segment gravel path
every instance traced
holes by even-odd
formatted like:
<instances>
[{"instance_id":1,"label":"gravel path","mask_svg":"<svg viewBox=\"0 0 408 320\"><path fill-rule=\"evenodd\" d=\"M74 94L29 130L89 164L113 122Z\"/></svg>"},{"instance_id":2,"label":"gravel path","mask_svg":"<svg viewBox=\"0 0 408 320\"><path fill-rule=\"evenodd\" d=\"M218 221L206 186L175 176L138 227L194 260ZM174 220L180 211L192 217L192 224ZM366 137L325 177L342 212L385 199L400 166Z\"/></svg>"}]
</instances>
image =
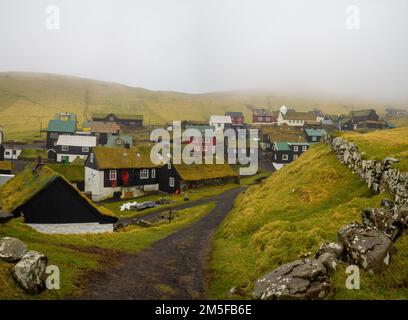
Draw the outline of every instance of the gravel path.
<instances>
[{"instance_id":1,"label":"gravel path","mask_svg":"<svg viewBox=\"0 0 408 320\"><path fill-rule=\"evenodd\" d=\"M120 257L119 265L107 269L89 279L89 285L87 291L83 297L85 299L205 299L208 285L210 255L212 247L212 239L216 229L231 209L236 197L244 188L237 188L225 192L219 196L203 199L199 203L211 202L216 200L216 206L203 218L197 222L157 242L147 249L136 255L125 255ZM197 200L183 205L192 207L197 205Z\"/></svg>"}]
</instances>

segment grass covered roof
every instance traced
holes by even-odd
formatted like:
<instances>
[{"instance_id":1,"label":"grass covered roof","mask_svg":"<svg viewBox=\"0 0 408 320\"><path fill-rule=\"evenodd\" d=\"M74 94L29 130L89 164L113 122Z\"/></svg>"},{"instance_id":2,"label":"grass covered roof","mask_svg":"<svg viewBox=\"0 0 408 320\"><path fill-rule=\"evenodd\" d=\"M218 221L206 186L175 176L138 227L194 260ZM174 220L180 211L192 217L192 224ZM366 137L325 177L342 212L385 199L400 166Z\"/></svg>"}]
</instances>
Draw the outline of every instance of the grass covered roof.
<instances>
[{"instance_id":1,"label":"grass covered roof","mask_svg":"<svg viewBox=\"0 0 408 320\"><path fill-rule=\"evenodd\" d=\"M139 148L133 147L129 148L119 147L99 147L101 146L93 148L93 152L97 161L99 169L116 169L149 168L153 168L160 167L160 165L156 165L150 161L150 153L149 148Z\"/></svg>"},{"instance_id":2,"label":"grass covered roof","mask_svg":"<svg viewBox=\"0 0 408 320\"><path fill-rule=\"evenodd\" d=\"M236 177L237 175L233 170L227 163L221 164L212 164L192 164L188 165L184 164L173 164L182 179L185 181L197 181L214 179L221 178L232 177Z\"/></svg>"},{"instance_id":3,"label":"grass covered roof","mask_svg":"<svg viewBox=\"0 0 408 320\"><path fill-rule=\"evenodd\" d=\"M0 206L7 211L12 212L16 209L24 204L39 193L44 189L55 181L61 179L74 189L78 194L81 197L91 206L97 210L100 214L108 216L113 216L112 212L106 208L97 206L77 189L63 176L46 166L44 166L34 173L31 166L27 166L23 171L7 182L7 183L0 187Z\"/></svg>"},{"instance_id":4,"label":"grass covered roof","mask_svg":"<svg viewBox=\"0 0 408 320\"><path fill-rule=\"evenodd\" d=\"M10 161L0 161L0 170L8 170L12 171L14 168L13 163Z\"/></svg>"},{"instance_id":5,"label":"grass covered roof","mask_svg":"<svg viewBox=\"0 0 408 320\"><path fill-rule=\"evenodd\" d=\"M51 164L47 164L47 166L56 172L63 176L68 180L73 183L79 182L83 182L85 179L85 170L84 165L70 164L58 163L55 163Z\"/></svg>"}]
</instances>

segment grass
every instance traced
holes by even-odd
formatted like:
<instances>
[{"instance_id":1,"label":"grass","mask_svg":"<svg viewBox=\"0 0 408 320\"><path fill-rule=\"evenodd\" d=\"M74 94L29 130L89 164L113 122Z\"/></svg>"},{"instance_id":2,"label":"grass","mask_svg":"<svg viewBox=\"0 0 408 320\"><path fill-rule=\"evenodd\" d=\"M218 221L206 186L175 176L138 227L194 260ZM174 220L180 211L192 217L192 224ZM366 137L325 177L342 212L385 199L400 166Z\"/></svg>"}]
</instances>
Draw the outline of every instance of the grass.
<instances>
[{"instance_id":1,"label":"grass","mask_svg":"<svg viewBox=\"0 0 408 320\"><path fill-rule=\"evenodd\" d=\"M387 157L395 157L401 161L393 166L404 172L408 172L408 127L404 128L399 128L388 130L384 130L374 131L362 134L363 133L349 132L343 133L340 135L349 141L356 143L360 151L365 153L364 158L369 159L381 160Z\"/></svg>"},{"instance_id":2,"label":"grass","mask_svg":"<svg viewBox=\"0 0 408 320\"><path fill-rule=\"evenodd\" d=\"M360 210L373 206L379 206L381 201L387 194L375 195L346 167L339 163L326 145L320 144L314 146L298 160L286 166L258 185L251 187L238 197L231 212L217 231L215 240L212 264L212 281L210 287L211 298L227 298L228 291L234 286L242 287L249 297L255 280L282 264L295 260L304 253L315 251L323 241L336 241L338 229L342 226L360 218ZM406 288L396 285L389 292L389 296L395 298L408 298ZM407 253L401 253L397 267L408 270L408 260L403 256ZM380 290L384 284L380 281L375 282L372 277L368 281L370 288ZM407 272L403 272L398 274L387 273L386 277L398 277L397 282L401 284ZM347 292L350 298L369 297L363 293ZM337 291L332 298L341 298L343 292ZM406 239L397 244L406 249ZM370 294L380 298L375 292ZM343 274L339 273L339 280ZM388 285L393 286L392 282Z\"/></svg>"},{"instance_id":3,"label":"grass","mask_svg":"<svg viewBox=\"0 0 408 320\"><path fill-rule=\"evenodd\" d=\"M251 185L256 184L258 179L266 178L270 176L272 174L268 172L263 170L260 170L259 172L254 175L248 176L244 176L240 177L240 184L243 185Z\"/></svg>"},{"instance_id":4,"label":"grass","mask_svg":"<svg viewBox=\"0 0 408 320\"><path fill-rule=\"evenodd\" d=\"M72 112L78 115L79 125L94 112L109 112L143 114L145 124L162 124L174 120L197 120L208 121L210 115L223 114L227 111L242 111L249 123L252 117L252 106L261 106L265 108L277 110L282 104L295 105L298 111L304 111L309 110L311 105L330 113L348 113L351 107L346 107L345 101L337 102L327 98L316 99L312 97L299 96L286 94L281 95L268 91L254 90L197 94L188 94L175 92L153 91L111 83L67 76L33 73L0 73L0 119L5 131L6 139L13 139L23 141L38 138L40 130L46 128L49 120L58 112Z\"/></svg>"},{"instance_id":5,"label":"grass","mask_svg":"<svg viewBox=\"0 0 408 320\"><path fill-rule=\"evenodd\" d=\"M61 290L48 290L37 296L27 295L17 286L10 273L13 265L5 262L0 261L0 300L9 299L60 299L68 297L78 297L81 293L86 282L86 273L100 270L111 262L106 256L110 251L100 254L87 252L93 248L99 248L134 254L150 246L155 242L166 237L175 232L192 224L210 212L215 207L214 202L203 205L175 212L175 219L169 224L164 221L150 228L143 228L136 226L131 226L118 232L106 234L68 235L49 235L39 233L23 223L20 219L14 220L6 224L0 225L0 237L9 236L19 238L27 244L30 250L37 250L49 256L49 264L59 266L61 274Z\"/></svg>"},{"instance_id":6,"label":"grass","mask_svg":"<svg viewBox=\"0 0 408 320\"><path fill-rule=\"evenodd\" d=\"M184 202L184 195L171 195L160 193L153 193L138 198L116 201L112 201L102 202L101 205L106 208L110 210L115 216L120 217L135 217L147 214L156 210L159 208L170 208L180 204ZM189 196L190 201L198 200L204 198L215 196L224 192L231 189L239 187L239 185L235 184L228 184L226 185L205 187L197 189L189 189L184 192ZM148 209L141 211L120 211L120 206L125 203L137 201L137 202L154 201L158 200L161 198L166 198L175 201L175 202L168 204L159 206L158 208L154 208Z\"/></svg>"},{"instance_id":7,"label":"grass","mask_svg":"<svg viewBox=\"0 0 408 320\"><path fill-rule=\"evenodd\" d=\"M48 157L47 151L45 150L34 149L28 148L24 148L21 153L20 158L30 160L35 160L39 157L37 156L41 156L42 159L47 159Z\"/></svg>"}]
</instances>

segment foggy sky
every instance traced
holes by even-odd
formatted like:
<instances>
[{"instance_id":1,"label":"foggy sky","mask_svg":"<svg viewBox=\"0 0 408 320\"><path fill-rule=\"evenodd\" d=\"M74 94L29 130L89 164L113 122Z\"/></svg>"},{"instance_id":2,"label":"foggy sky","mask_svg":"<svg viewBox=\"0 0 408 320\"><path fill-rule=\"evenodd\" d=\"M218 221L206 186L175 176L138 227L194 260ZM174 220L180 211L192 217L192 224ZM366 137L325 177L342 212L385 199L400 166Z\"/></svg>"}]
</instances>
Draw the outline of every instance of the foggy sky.
<instances>
[{"instance_id":1,"label":"foggy sky","mask_svg":"<svg viewBox=\"0 0 408 320\"><path fill-rule=\"evenodd\" d=\"M173 90L193 93L254 88L265 88L290 92L314 92L341 95L351 95L379 99L408 102L408 1L404 0L307 0L53 0L0 0L0 71L28 71L67 74L160 90ZM345 25L347 5L356 5L360 8L361 29L349 31ZM46 29L46 5L57 5L60 9L60 30Z\"/></svg>"}]
</instances>

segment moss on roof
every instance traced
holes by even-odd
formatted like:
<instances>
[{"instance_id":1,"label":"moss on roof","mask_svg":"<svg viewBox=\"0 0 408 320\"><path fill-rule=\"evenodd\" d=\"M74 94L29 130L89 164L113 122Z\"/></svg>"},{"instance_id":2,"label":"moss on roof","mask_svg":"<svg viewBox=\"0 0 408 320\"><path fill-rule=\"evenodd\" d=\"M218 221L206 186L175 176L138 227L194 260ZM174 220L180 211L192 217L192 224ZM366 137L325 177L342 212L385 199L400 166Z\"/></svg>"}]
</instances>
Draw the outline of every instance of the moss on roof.
<instances>
[{"instance_id":1,"label":"moss on roof","mask_svg":"<svg viewBox=\"0 0 408 320\"><path fill-rule=\"evenodd\" d=\"M92 118L95 119L104 119L111 115L115 116L117 119L124 120L143 120L143 115L139 114L126 114L108 113L93 113Z\"/></svg>"},{"instance_id":2,"label":"moss on roof","mask_svg":"<svg viewBox=\"0 0 408 320\"><path fill-rule=\"evenodd\" d=\"M56 172L63 176L72 183L83 182L85 179L85 170L84 165L72 164L68 164L57 163L53 164L48 164L47 166Z\"/></svg>"},{"instance_id":3,"label":"moss on roof","mask_svg":"<svg viewBox=\"0 0 408 320\"><path fill-rule=\"evenodd\" d=\"M286 126L272 126L268 127L264 127L262 130L262 134L265 136L268 136L270 141L273 142L304 142L306 141L303 130L302 129L294 127Z\"/></svg>"},{"instance_id":4,"label":"moss on roof","mask_svg":"<svg viewBox=\"0 0 408 320\"><path fill-rule=\"evenodd\" d=\"M131 148L115 147L94 147L93 151L98 164L99 169L120 169L143 168L154 168L159 166L151 162L150 157L150 153L149 148L144 148L144 149L132 147Z\"/></svg>"},{"instance_id":5,"label":"moss on roof","mask_svg":"<svg viewBox=\"0 0 408 320\"><path fill-rule=\"evenodd\" d=\"M0 170L8 170L12 171L14 168L14 166L12 162L10 161L0 161Z\"/></svg>"},{"instance_id":6,"label":"moss on roof","mask_svg":"<svg viewBox=\"0 0 408 320\"><path fill-rule=\"evenodd\" d=\"M175 167L181 178L185 181L196 181L213 179L229 177L237 177L237 175L229 165L227 163L223 164L193 164L189 165L183 164L174 164Z\"/></svg>"},{"instance_id":7,"label":"moss on roof","mask_svg":"<svg viewBox=\"0 0 408 320\"><path fill-rule=\"evenodd\" d=\"M57 179L63 180L77 192L79 196L83 198L87 203L103 215L114 217L113 213L109 210L103 207L98 207L69 182L66 178L46 166L42 167L34 173L31 166L27 166L23 171L10 180L0 188L0 199L1 201L0 206L7 211L12 212L19 207L28 201Z\"/></svg>"}]
</instances>

